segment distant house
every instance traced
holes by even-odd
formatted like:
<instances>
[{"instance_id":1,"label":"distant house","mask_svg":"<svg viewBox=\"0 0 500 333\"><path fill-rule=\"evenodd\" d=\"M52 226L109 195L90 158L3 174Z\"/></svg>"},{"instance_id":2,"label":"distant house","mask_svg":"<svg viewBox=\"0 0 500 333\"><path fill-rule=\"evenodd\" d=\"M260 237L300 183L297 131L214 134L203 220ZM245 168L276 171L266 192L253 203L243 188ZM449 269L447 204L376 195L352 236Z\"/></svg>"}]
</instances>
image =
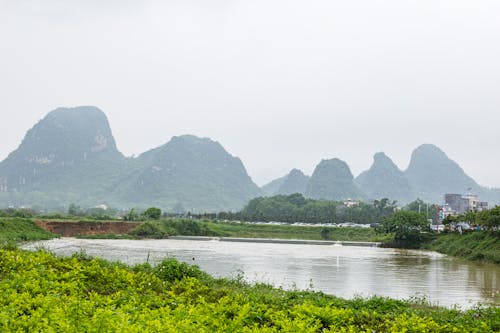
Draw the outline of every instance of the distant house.
<instances>
[{"instance_id":1,"label":"distant house","mask_svg":"<svg viewBox=\"0 0 500 333\"><path fill-rule=\"evenodd\" d=\"M459 194L444 194L445 203L442 209L444 217L451 215L453 216L463 214L472 211L476 212L488 209L488 203L479 201L478 196L470 193L465 195Z\"/></svg>"},{"instance_id":2,"label":"distant house","mask_svg":"<svg viewBox=\"0 0 500 333\"><path fill-rule=\"evenodd\" d=\"M346 199L348 200L343 201L344 206L349 207L347 208L353 207L359 205L359 201L354 200L350 199Z\"/></svg>"}]
</instances>

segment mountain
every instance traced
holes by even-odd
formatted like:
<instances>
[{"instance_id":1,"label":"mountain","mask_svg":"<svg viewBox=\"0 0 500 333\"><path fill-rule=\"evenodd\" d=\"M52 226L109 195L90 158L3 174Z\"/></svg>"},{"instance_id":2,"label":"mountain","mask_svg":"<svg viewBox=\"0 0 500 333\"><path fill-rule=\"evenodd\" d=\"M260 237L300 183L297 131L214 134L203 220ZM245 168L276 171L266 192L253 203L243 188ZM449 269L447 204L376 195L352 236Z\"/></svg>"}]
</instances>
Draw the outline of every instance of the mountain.
<instances>
[{"instance_id":1,"label":"mountain","mask_svg":"<svg viewBox=\"0 0 500 333\"><path fill-rule=\"evenodd\" d=\"M72 203L87 207L104 203L119 208L158 206L165 210L188 210L194 212L229 210L238 210L250 199L261 194L260 189L252 182L240 160L232 156L217 142L192 136L173 137L167 144L142 154L137 158L126 158L118 151L105 114L96 107L87 106L72 108L59 108L51 112L28 131L20 146L0 163L0 206L39 206L51 209L63 209Z\"/></svg>"},{"instance_id":2,"label":"mountain","mask_svg":"<svg viewBox=\"0 0 500 333\"><path fill-rule=\"evenodd\" d=\"M231 156L219 143L206 138L200 138L190 135L185 135L172 138L167 144L144 153L137 158L135 162L135 171L131 173L126 182L115 191L121 201L130 205L154 205L170 208L181 205L186 211L205 211L209 212L227 210L237 210L241 208L251 199L261 194L260 190L252 181L239 158Z\"/></svg>"},{"instance_id":3,"label":"mountain","mask_svg":"<svg viewBox=\"0 0 500 333\"><path fill-rule=\"evenodd\" d=\"M304 194L309 180L308 176L304 175L302 171L297 169L292 169L287 175L283 176L272 181L262 187L261 189L265 196L271 196L281 194L286 195L295 193L299 193Z\"/></svg>"},{"instance_id":4,"label":"mountain","mask_svg":"<svg viewBox=\"0 0 500 333\"><path fill-rule=\"evenodd\" d=\"M252 198L263 195L302 193L309 198L335 200L387 197L404 203L419 198L427 202L442 203L444 193L465 193L469 189L491 205L500 203L500 189L490 189L480 186L440 149L430 144L423 145L414 150L408 168L403 172L383 153L375 153L373 165L354 180L348 165L339 159L322 160L317 166L312 176L308 177L297 169L259 189L248 175L240 159L231 155L217 142L210 139L186 135L174 137L166 144L148 151L135 158L127 158L118 151L106 116L100 109L90 106L59 108L49 113L28 131L19 147L0 163L0 207L13 206L23 206L53 209L66 209L71 202L87 208L103 203L118 208L157 206L168 211L212 212L217 211L239 210Z\"/></svg>"},{"instance_id":5,"label":"mountain","mask_svg":"<svg viewBox=\"0 0 500 333\"><path fill-rule=\"evenodd\" d=\"M481 199L484 189L465 173L463 169L455 162L449 158L442 150L435 146L430 144L423 144L415 149L412 153L410 163L405 173L413 189L415 196L429 202L433 202L440 203L444 201L443 197L445 193L466 193L469 188L475 193L479 194Z\"/></svg>"},{"instance_id":6,"label":"mountain","mask_svg":"<svg viewBox=\"0 0 500 333\"><path fill-rule=\"evenodd\" d=\"M360 190L354 185L353 176L347 164L340 159L334 158L335 159L322 160L316 167L308 183L305 195L308 197L315 199L334 200L357 199L362 197Z\"/></svg>"},{"instance_id":7,"label":"mountain","mask_svg":"<svg viewBox=\"0 0 500 333\"><path fill-rule=\"evenodd\" d=\"M355 183L367 198L374 199L388 198L397 201L402 204L407 203L415 199L410 183L406 176L394 163L391 159L382 152L374 154L374 161L369 170L363 172L355 179Z\"/></svg>"},{"instance_id":8,"label":"mountain","mask_svg":"<svg viewBox=\"0 0 500 333\"><path fill-rule=\"evenodd\" d=\"M106 185L111 185L125 167L126 158L118 151L105 114L96 107L86 106L73 108L59 108L51 112L28 131L19 147L0 163L0 189L18 204L29 204L33 201L42 206L50 202L71 200L89 202L88 198L97 197L108 189ZM23 194L30 194L28 200L23 200Z\"/></svg>"},{"instance_id":9,"label":"mountain","mask_svg":"<svg viewBox=\"0 0 500 333\"><path fill-rule=\"evenodd\" d=\"M298 193L304 194L306 191L307 185L309 181L309 177L303 174L301 170L296 169L292 169L286 177L281 185L278 190L278 194L289 195L289 194Z\"/></svg>"},{"instance_id":10,"label":"mountain","mask_svg":"<svg viewBox=\"0 0 500 333\"><path fill-rule=\"evenodd\" d=\"M289 174L286 175L271 181L271 182L268 183L261 187L261 190L265 196L272 196L278 194L279 192L280 187L282 186L286 179L288 175Z\"/></svg>"}]
</instances>

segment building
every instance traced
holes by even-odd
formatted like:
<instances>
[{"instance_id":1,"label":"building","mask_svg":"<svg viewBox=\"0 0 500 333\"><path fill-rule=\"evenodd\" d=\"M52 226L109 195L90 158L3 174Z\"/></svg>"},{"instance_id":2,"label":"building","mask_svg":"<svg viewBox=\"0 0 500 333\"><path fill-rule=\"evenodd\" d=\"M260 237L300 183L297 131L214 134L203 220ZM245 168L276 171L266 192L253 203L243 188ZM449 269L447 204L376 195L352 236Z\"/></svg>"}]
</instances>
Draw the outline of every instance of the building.
<instances>
[{"instance_id":1,"label":"building","mask_svg":"<svg viewBox=\"0 0 500 333\"><path fill-rule=\"evenodd\" d=\"M465 195L457 194L444 194L445 203L442 209L444 217L451 215L458 215L466 213L470 211L476 212L488 209L488 203L479 201L478 196L474 194L469 193Z\"/></svg>"}]
</instances>

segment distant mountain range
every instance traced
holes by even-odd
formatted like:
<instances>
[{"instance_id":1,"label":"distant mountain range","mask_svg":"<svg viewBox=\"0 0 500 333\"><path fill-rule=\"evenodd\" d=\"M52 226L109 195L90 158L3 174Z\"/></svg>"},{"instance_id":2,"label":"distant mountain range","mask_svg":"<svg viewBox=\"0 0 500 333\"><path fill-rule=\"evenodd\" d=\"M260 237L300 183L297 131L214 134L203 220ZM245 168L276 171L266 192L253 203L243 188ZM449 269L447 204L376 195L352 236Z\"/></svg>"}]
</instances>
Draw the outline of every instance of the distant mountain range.
<instances>
[{"instance_id":1,"label":"distant mountain range","mask_svg":"<svg viewBox=\"0 0 500 333\"><path fill-rule=\"evenodd\" d=\"M101 204L122 208L157 206L169 211L209 212L241 209L251 198L266 195L301 193L310 198L330 200L358 199L371 200L385 197L404 203L420 198L429 202L441 202L444 193L464 193L469 187L484 200L500 204L500 189L488 189L480 186L438 148L428 144L420 146L413 152L408 170L402 171L383 153L375 153L373 166L354 179L347 163L336 158L321 160L310 177L296 169L260 188L251 180L240 159L229 154L218 142L189 135L174 137L166 144L148 151L135 158L128 158L118 151L107 119L104 113L96 107L86 106L73 108L60 108L51 112L28 131L20 146L0 163L0 207L13 206L23 206L53 209L64 208L73 203L88 207Z\"/></svg>"},{"instance_id":2,"label":"distant mountain range","mask_svg":"<svg viewBox=\"0 0 500 333\"><path fill-rule=\"evenodd\" d=\"M261 194L261 190L251 181L240 159L230 156L218 142L189 135L174 137L164 145L146 152L135 158L126 158L118 151L105 114L96 107L78 107L74 108L60 108L51 112L29 131L19 147L0 163L0 206L39 206L53 209L67 206L71 203L87 206L102 204L122 208L157 206L169 210L204 212L208 211L238 210L249 200Z\"/></svg>"},{"instance_id":3,"label":"distant mountain range","mask_svg":"<svg viewBox=\"0 0 500 333\"><path fill-rule=\"evenodd\" d=\"M321 161L314 171L307 185L306 190L301 193L308 197L317 199L334 200L361 199L366 201L384 198L396 200L401 204L406 204L418 198L431 203L442 203L444 194L449 193L465 194L469 190L479 195L480 200L487 201L492 205L500 204L500 189L491 189L481 186L468 176L458 164L447 157L445 153L436 146L429 144L423 144L415 149L412 154L410 163L406 171L400 170L388 156L381 152L375 154L372 166L354 179L346 163L338 159L326 160ZM266 195L285 194L280 187L272 186L278 182L283 182L287 177L282 177L262 187L267 190Z\"/></svg>"}]
</instances>

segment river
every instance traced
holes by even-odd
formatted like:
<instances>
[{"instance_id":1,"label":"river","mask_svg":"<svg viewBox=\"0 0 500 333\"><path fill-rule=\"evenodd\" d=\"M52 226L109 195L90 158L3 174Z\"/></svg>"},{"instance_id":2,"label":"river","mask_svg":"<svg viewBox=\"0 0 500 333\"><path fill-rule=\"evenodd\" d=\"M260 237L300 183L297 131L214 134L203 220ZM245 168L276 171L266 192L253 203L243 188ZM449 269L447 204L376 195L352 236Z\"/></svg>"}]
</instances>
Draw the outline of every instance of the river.
<instances>
[{"instance_id":1,"label":"river","mask_svg":"<svg viewBox=\"0 0 500 333\"><path fill-rule=\"evenodd\" d=\"M470 262L446 256L433 252L350 246L258 243L248 242L225 242L213 240L119 240L62 238L25 245L29 249L45 248L59 255L69 255L84 250L87 254L110 260L117 260L130 264L141 263L147 261L155 263L164 258L173 257L179 260L198 265L201 269L217 277L235 276L241 274L250 282L264 282L288 289L294 288L318 290L344 298L351 298L357 295L362 296L380 295L398 299L425 298L433 304L450 307L455 305L464 309L472 307L478 303L500 305L499 283L500 269L499 265Z\"/></svg>"}]
</instances>

